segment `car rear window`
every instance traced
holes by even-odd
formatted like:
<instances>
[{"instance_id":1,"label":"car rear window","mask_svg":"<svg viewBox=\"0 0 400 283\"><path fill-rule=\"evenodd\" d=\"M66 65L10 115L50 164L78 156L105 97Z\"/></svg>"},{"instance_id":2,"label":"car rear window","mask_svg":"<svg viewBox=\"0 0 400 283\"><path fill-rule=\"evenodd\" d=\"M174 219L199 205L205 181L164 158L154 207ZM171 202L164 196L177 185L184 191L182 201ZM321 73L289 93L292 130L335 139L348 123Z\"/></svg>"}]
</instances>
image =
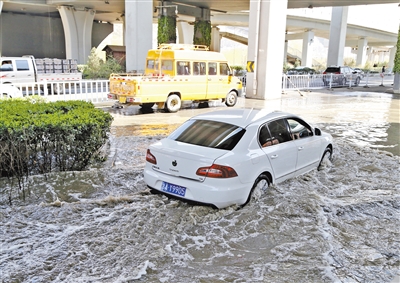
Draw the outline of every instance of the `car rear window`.
<instances>
[{"instance_id":1,"label":"car rear window","mask_svg":"<svg viewBox=\"0 0 400 283\"><path fill-rule=\"evenodd\" d=\"M336 67L328 67L325 72L330 73L340 72L340 68Z\"/></svg>"},{"instance_id":2,"label":"car rear window","mask_svg":"<svg viewBox=\"0 0 400 283\"><path fill-rule=\"evenodd\" d=\"M205 120L189 120L172 133L168 138L176 141L207 147L227 150L231 150L234 148L245 132L245 129L237 126L221 122Z\"/></svg>"}]
</instances>

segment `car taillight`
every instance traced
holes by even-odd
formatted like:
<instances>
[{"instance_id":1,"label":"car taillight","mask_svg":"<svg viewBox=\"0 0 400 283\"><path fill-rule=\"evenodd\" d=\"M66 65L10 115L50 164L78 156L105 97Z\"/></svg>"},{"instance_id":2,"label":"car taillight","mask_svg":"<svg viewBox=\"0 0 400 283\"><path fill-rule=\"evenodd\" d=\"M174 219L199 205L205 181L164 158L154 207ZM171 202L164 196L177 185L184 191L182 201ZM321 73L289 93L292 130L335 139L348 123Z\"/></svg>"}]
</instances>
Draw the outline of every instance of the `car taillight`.
<instances>
[{"instance_id":1,"label":"car taillight","mask_svg":"<svg viewBox=\"0 0 400 283\"><path fill-rule=\"evenodd\" d=\"M153 164L157 164L157 161L155 157L150 151L148 148L146 155L146 161L148 161L148 162Z\"/></svg>"},{"instance_id":2,"label":"car taillight","mask_svg":"<svg viewBox=\"0 0 400 283\"><path fill-rule=\"evenodd\" d=\"M202 167L197 170L196 175L208 177L213 178L230 178L238 176L236 172L233 168L226 166L219 165L215 164L211 165L213 166L207 167Z\"/></svg>"},{"instance_id":3,"label":"car taillight","mask_svg":"<svg viewBox=\"0 0 400 283\"><path fill-rule=\"evenodd\" d=\"M335 74L340 74L340 72L335 72Z\"/></svg>"},{"instance_id":4,"label":"car taillight","mask_svg":"<svg viewBox=\"0 0 400 283\"><path fill-rule=\"evenodd\" d=\"M326 72L323 72L323 74L326 74Z\"/></svg>"}]
</instances>

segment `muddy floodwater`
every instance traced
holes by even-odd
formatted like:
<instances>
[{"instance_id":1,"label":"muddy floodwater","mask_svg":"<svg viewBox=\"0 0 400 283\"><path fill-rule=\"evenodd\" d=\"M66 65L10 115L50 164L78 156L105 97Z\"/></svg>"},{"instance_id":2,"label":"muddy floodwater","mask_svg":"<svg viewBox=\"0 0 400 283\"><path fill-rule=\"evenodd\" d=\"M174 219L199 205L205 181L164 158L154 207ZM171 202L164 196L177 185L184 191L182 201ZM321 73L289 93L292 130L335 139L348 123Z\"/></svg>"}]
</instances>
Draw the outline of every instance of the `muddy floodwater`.
<instances>
[{"instance_id":1,"label":"muddy floodwater","mask_svg":"<svg viewBox=\"0 0 400 283\"><path fill-rule=\"evenodd\" d=\"M218 210L208 207L191 205L159 195L152 195L144 184L142 174L147 146L164 137L191 116L202 112L226 108L223 104L216 103L202 109L190 104L177 113L170 114L155 110L142 114L137 106L120 109L105 108L115 117L107 150L107 162L83 172L66 172L35 176L29 179L30 197L24 202L18 201L12 206L8 205L3 191L8 187L6 180L0 180L2 192L0 207L0 282L158 282L189 283L256 282L279 283L284 282L309 283L330 282L399 283L400 273L400 202L399 99L392 94L382 93L348 93L337 91L333 93L311 93L283 95L281 100L269 101L240 98L236 107L261 107L295 113L334 136L334 159L325 170L312 172L257 192L249 204L241 209L234 207Z\"/></svg>"}]
</instances>

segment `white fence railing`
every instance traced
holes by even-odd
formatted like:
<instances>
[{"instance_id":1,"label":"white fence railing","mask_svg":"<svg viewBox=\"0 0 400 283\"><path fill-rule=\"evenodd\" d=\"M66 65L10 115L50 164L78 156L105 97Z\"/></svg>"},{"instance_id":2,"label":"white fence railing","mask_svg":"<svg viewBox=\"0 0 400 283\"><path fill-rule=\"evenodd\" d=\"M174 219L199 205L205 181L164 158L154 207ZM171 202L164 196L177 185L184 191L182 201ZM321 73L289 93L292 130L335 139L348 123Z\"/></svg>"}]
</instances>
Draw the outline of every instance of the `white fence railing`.
<instances>
[{"instance_id":1,"label":"white fence railing","mask_svg":"<svg viewBox=\"0 0 400 283\"><path fill-rule=\"evenodd\" d=\"M36 83L24 83L12 84L21 91L21 96L34 95L40 95L44 97L49 101L57 101L78 100L89 101L93 103L98 103L107 101L107 95L109 92L109 80L80 80L82 81L59 82L54 82L50 83L46 82Z\"/></svg>"},{"instance_id":2,"label":"white fence railing","mask_svg":"<svg viewBox=\"0 0 400 283\"><path fill-rule=\"evenodd\" d=\"M43 96L49 101L57 101L78 100L89 101L93 103L98 103L110 101L106 98L109 91L109 80L80 80L82 81L60 82L48 82L34 83L12 84L20 90L20 96L35 95L39 95ZM365 87L383 85L388 86L393 83L393 74L388 74L384 76L378 73L370 74L368 73L363 76L359 76L354 74L350 76L345 76L338 74L333 74L293 75L282 75L282 91L293 89L304 90L340 87L350 87L363 86Z\"/></svg>"},{"instance_id":3,"label":"white fence railing","mask_svg":"<svg viewBox=\"0 0 400 283\"><path fill-rule=\"evenodd\" d=\"M387 74L383 75L378 73L368 73L363 75L359 74L350 74L346 75L340 74L324 74L302 75L287 75L283 74L282 79L282 89L284 90L297 89L301 90L318 89L325 88L344 87L351 88L359 86L369 87L372 86L390 86L393 82L393 74Z\"/></svg>"}]
</instances>

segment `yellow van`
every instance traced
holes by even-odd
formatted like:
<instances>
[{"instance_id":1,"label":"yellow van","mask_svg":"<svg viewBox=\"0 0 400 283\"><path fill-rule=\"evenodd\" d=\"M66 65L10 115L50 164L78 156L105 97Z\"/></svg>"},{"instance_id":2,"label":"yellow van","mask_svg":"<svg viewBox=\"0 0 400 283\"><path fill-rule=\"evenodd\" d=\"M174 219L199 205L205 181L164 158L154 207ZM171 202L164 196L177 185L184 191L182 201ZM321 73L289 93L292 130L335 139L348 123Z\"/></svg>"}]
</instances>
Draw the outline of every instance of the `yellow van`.
<instances>
[{"instance_id":1,"label":"yellow van","mask_svg":"<svg viewBox=\"0 0 400 283\"><path fill-rule=\"evenodd\" d=\"M161 44L158 49L149 50L146 60L145 72L143 76L137 76L126 74L112 74L110 77L110 93L107 98L117 100L119 103L139 105L143 107L152 107L155 103L159 108L163 108L170 112L176 112L180 109L182 101L204 102L212 100L220 100L228 106L234 106L237 101L237 97L242 95L242 83L238 78L234 77L226 59L222 53L208 51L207 46L195 45L169 44Z\"/></svg>"}]
</instances>

